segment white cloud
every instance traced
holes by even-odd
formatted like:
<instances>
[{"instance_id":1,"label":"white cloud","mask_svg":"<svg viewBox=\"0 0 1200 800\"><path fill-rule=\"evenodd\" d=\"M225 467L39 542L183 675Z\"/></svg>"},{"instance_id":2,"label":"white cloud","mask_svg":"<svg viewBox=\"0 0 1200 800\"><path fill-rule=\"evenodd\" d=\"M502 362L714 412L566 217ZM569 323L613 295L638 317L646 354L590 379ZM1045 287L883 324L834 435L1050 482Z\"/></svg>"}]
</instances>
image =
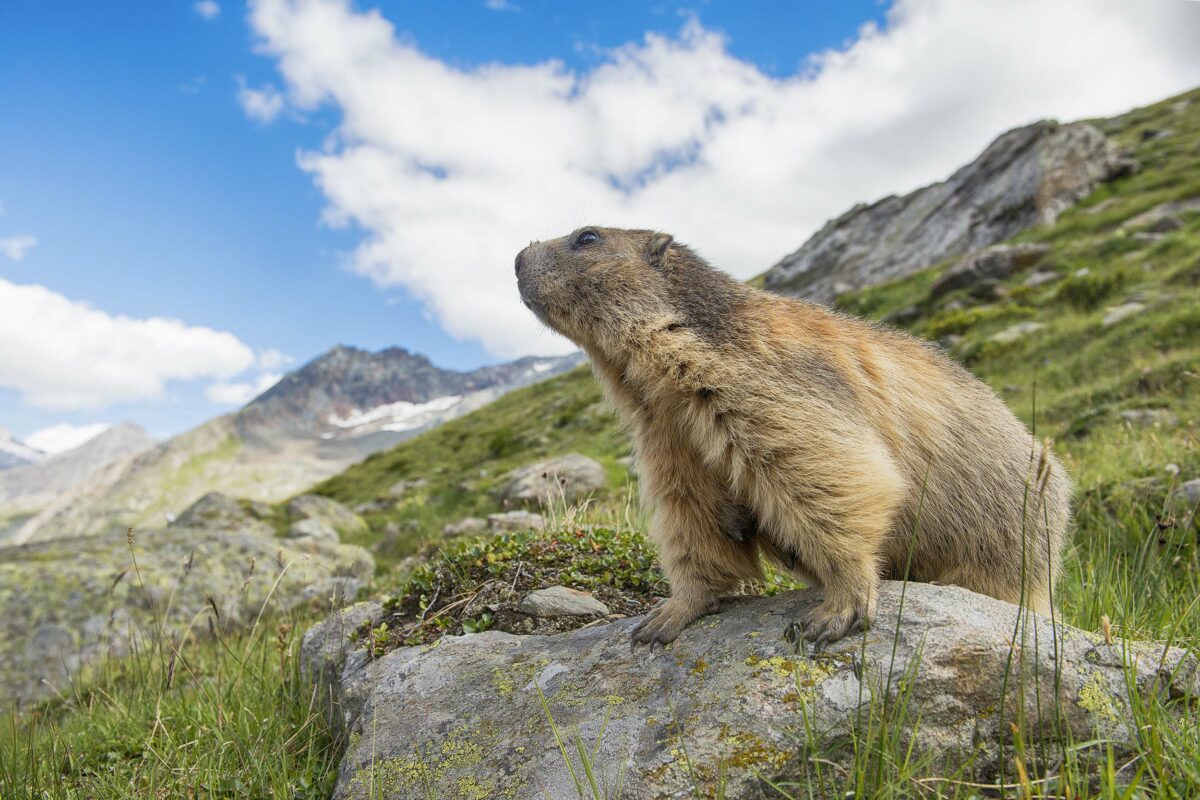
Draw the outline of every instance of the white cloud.
<instances>
[{"instance_id":1,"label":"white cloud","mask_svg":"<svg viewBox=\"0 0 1200 800\"><path fill-rule=\"evenodd\" d=\"M25 437L23 441L28 445L49 454L57 454L80 446L111 427L108 423L101 423L82 425L78 426L66 423L60 423L36 431Z\"/></svg>"},{"instance_id":2,"label":"white cloud","mask_svg":"<svg viewBox=\"0 0 1200 800\"><path fill-rule=\"evenodd\" d=\"M507 0L484 0L484 5L487 9L495 11L510 11L514 12L520 10L519 6Z\"/></svg>"},{"instance_id":3,"label":"white cloud","mask_svg":"<svg viewBox=\"0 0 1200 800\"><path fill-rule=\"evenodd\" d=\"M0 254L15 262L21 261L34 246L39 242L35 236L22 234L5 237L0 237Z\"/></svg>"},{"instance_id":4,"label":"white cloud","mask_svg":"<svg viewBox=\"0 0 1200 800\"><path fill-rule=\"evenodd\" d=\"M242 406L276 384L282 377L281 373L267 373L259 374L255 382L222 382L214 383L206 389L206 397L212 402L223 405Z\"/></svg>"},{"instance_id":5,"label":"white cloud","mask_svg":"<svg viewBox=\"0 0 1200 800\"><path fill-rule=\"evenodd\" d=\"M360 11L348 0L256 0L250 22L284 78L284 89L245 105L252 118L273 118L287 105L301 112L328 105L341 114L339 127L320 150L302 153L298 161L327 196L326 223L361 226L367 236L354 254L353 267L383 287L403 286L420 299L449 334L481 340L496 355L564 351L571 346L543 330L518 301L511 266L514 253L531 239L557 236L585 223L668 229L738 277L754 275L794 249L816 228L854 203L938 180L974 156L1001 131L1046 115L1067 119L1114 113L1200 83L1195 43L1200 27L1200 4L1158 0L1135 4L1122 0L896 0L884 31L868 25L843 49L819 54L790 78L774 78L730 54L721 36L691 21L676 39L653 35L610 52L602 64L578 74L553 61L525 67L491 64L469 69L438 61L396 30L376 11Z\"/></svg>"},{"instance_id":6,"label":"white cloud","mask_svg":"<svg viewBox=\"0 0 1200 800\"><path fill-rule=\"evenodd\" d=\"M50 409L95 409L115 403L157 399L163 395L167 382L200 379L227 380L255 365L255 353L232 334L159 317L139 318L110 314L37 285L18 285L0 278L0 382L0 386L18 390L27 404Z\"/></svg>"},{"instance_id":7,"label":"white cloud","mask_svg":"<svg viewBox=\"0 0 1200 800\"><path fill-rule=\"evenodd\" d=\"M219 4L213 0L200 0L193 4L193 10L203 18L208 21L214 20L220 15L221 9Z\"/></svg>"},{"instance_id":8,"label":"white cloud","mask_svg":"<svg viewBox=\"0 0 1200 800\"><path fill-rule=\"evenodd\" d=\"M286 104L283 95L271 84L267 84L260 89L256 89L247 85L243 77L237 76L237 81L239 86L237 98L245 113L252 119L263 124L270 124L284 109Z\"/></svg>"},{"instance_id":9,"label":"white cloud","mask_svg":"<svg viewBox=\"0 0 1200 800\"><path fill-rule=\"evenodd\" d=\"M270 348L259 352L257 356L257 363L259 368L267 372L274 372L294 362L294 358L283 353L277 349Z\"/></svg>"}]
</instances>

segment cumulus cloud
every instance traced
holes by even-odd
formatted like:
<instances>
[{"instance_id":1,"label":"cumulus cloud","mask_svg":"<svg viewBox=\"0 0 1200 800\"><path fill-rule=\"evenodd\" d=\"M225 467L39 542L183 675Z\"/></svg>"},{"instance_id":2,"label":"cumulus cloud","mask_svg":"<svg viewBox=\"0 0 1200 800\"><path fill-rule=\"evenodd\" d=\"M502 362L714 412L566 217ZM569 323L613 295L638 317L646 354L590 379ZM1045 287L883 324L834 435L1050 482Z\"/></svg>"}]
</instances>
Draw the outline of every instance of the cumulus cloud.
<instances>
[{"instance_id":1,"label":"cumulus cloud","mask_svg":"<svg viewBox=\"0 0 1200 800\"><path fill-rule=\"evenodd\" d=\"M98 408L120 402L151 400L162 397L168 382L201 379L228 380L255 365L255 353L232 334L159 317L139 318L110 314L37 285L19 285L0 278L0 381L0 385L20 392L25 402L40 408L68 410Z\"/></svg>"},{"instance_id":2,"label":"cumulus cloud","mask_svg":"<svg viewBox=\"0 0 1200 800\"><path fill-rule=\"evenodd\" d=\"M278 89L271 84L267 84L258 89L248 86L242 76L237 76L238 89L237 98L245 113L252 119L263 124L269 124L285 109L285 99Z\"/></svg>"},{"instance_id":3,"label":"cumulus cloud","mask_svg":"<svg viewBox=\"0 0 1200 800\"><path fill-rule=\"evenodd\" d=\"M254 382L222 382L214 383L206 389L206 397L212 402L223 405L236 406L244 405L276 384L282 378L281 374L268 372L259 375Z\"/></svg>"},{"instance_id":4,"label":"cumulus cloud","mask_svg":"<svg viewBox=\"0 0 1200 800\"><path fill-rule=\"evenodd\" d=\"M294 363L295 359L285 354L277 349L271 348L259 352L257 356L257 363L259 368L268 372L274 372L289 364Z\"/></svg>"},{"instance_id":5,"label":"cumulus cloud","mask_svg":"<svg viewBox=\"0 0 1200 800\"><path fill-rule=\"evenodd\" d=\"M4 237L0 237L0 254L15 262L21 261L34 246L39 242L35 236L22 234Z\"/></svg>"},{"instance_id":6,"label":"cumulus cloud","mask_svg":"<svg viewBox=\"0 0 1200 800\"><path fill-rule=\"evenodd\" d=\"M449 334L481 341L497 356L569 350L570 344L547 333L517 301L511 258L528 240L561 235L585 223L668 229L739 278L757 274L794 249L823 222L853 204L941 179L1008 128L1048 115L1066 119L1118 112L1200 83L1200 60L1194 56L1200 4L1163 0L1134 4L1121 0L896 0L884 29L867 25L844 48L815 55L791 77L775 78L730 54L722 35L690 21L676 37L652 35L610 51L598 66L576 73L557 62L465 68L429 57L378 13L342 0L256 0L250 18L262 52L274 59L285 85L244 106L254 119L271 119L287 106L302 112L328 106L340 115L337 129L320 149L301 153L299 162L327 197L326 223L360 227L366 236L353 255L353 267L383 287L402 286L421 300Z\"/></svg>"},{"instance_id":7,"label":"cumulus cloud","mask_svg":"<svg viewBox=\"0 0 1200 800\"><path fill-rule=\"evenodd\" d=\"M220 15L221 9L219 4L213 0L200 0L193 4L194 11L204 19L208 21L214 20Z\"/></svg>"},{"instance_id":8,"label":"cumulus cloud","mask_svg":"<svg viewBox=\"0 0 1200 800\"><path fill-rule=\"evenodd\" d=\"M52 455L70 450L83 444L109 429L111 425L104 423L77 425L66 423L59 423L33 432L24 438L24 442L31 447Z\"/></svg>"}]
</instances>

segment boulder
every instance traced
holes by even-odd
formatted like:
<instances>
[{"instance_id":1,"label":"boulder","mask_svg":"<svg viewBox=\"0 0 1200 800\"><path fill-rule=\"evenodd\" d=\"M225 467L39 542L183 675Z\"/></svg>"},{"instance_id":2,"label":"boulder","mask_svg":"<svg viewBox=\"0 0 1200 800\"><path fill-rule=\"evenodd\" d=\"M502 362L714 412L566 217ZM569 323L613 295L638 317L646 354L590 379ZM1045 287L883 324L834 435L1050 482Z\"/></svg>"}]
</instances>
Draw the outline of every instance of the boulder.
<instances>
[{"instance_id":1,"label":"boulder","mask_svg":"<svg viewBox=\"0 0 1200 800\"><path fill-rule=\"evenodd\" d=\"M285 536L292 539L299 539L308 538L337 544L340 540L338 532L326 522L318 519L307 518L291 523Z\"/></svg>"},{"instance_id":2,"label":"boulder","mask_svg":"<svg viewBox=\"0 0 1200 800\"><path fill-rule=\"evenodd\" d=\"M248 530L174 527L137 532L131 541L126 534L109 534L50 541L4 549L0 558L0 709L11 699L23 703L70 690L70 681L78 670L107 656L126 656L137 641L160 634L201 636L253 622L265 605L269 612L282 612L308 602L335 607L352 598L374 573L373 559L363 549L311 540L284 540Z\"/></svg>"},{"instance_id":3,"label":"boulder","mask_svg":"<svg viewBox=\"0 0 1200 800\"><path fill-rule=\"evenodd\" d=\"M183 511L170 523L170 527L196 528L231 531L238 530L265 536L274 536L274 529L266 523L250 508L249 504L218 492L209 492Z\"/></svg>"},{"instance_id":4,"label":"boulder","mask_svg":"<svg viewBox=\"0 0 1200 800\"><path fill-rule=\"evenodd\" d=\"M1048 246L1033 244L1015 245L999 245L971 254L954 265L939 277L930 288L930 297L936 299L948 293L959 289L994 288L997 282L1033 266L1049 252Z\"/></svg>"},{"instance_id":5,"label":"boulder","mask_svg":"<svg viewBox=\"0 0 1200 800\"><path fill-rule=\"evenodd\" d=\"M1059 273L1051 270L1039 270L1030 274L1022 283L1029 288L1035 288L1062 280L1063 276Z\"/></svg>"},{"instance_id":6,"label":"boulder","mask_svg":"<svg viewBox=\"0 0 1200 800\"><path fill-rule=\"evenodd\" d=\"M1123 227L1154 233L1167 233L1175 231L1183 227L1183 221L1181 215L1191 212L1200 212L1200 196L1162 203L1125 221Z\"/></svg>"},{"instance_id":7,"label":"boulder","mask_svg":"<svg viewBox=\"0 0 1200 800\"><path fill-rule=\"evenodd\" d=\"M563 500L570 503L604 487L607 477L603 466L594 460L575 452L564 456L527 465L511 471L501 481L500 500L508 504L550 504Z\"/></svg>"},{"instance_id":8,"label":"boulder","mask_svg":"<svg viewBox=\"0 0 1200 800\"><path fill-rule=\"evenodd\" d=\"M1169 411L1162 409L1131 409L1120 412L1121 420L1133 427L1176 427L1179 423L1178 418Z\"/></svg>"},{"instance_id":9,"label":"boulder","mask_svg":"<svg viewBox=\"0 0 1200 800\"><path fill-rule=\"evenodd\" d=\"M828 302L843 292L898 279L949 259L959 258L1008 239L1037 224L1052 224L1059 214L1089 194L1102 182L1127 174L1135 166L1093 125L1082 123L1064 125L1043 120L1002 134L977 158L944 181L917 190L903 197L891 196L869 205L860 204L828 223L798 249L770 269L763 278L766 290Z\"/></svg>"},{"instance_id":10,"label":"boulder","mask_svg":"<svg viewBox=\"0 0 1200 800\"><path fill-rule=\"evenodd\" d=\"M609 612L608 607L589 593L563 586L553 586L531 592L521 602L518 609L525 614L541 617L583 616L606 616Z\"/></svg>"},{"instance_id":11,"label":"boulder","mask_svg":"<svg viewBox=\"0 0 1200 800\"><path fill-rule=\"evenodd\" d=\"M624 799L712 796L720 779L729 798L773 796L768 783L797 785L816 780L804 730L821 738L824 775L837 774L854 755L844 736L875 717L868 711L904 695L903 736L916 730L913 759L972 766L969 780L993 781L1002 751L1012 777L1010 724L1023 713L1027 753L1059 752L1052 732L1057 726L1074 742L1107 741L1116 751L1137 739L1129 692L1195 699L1200 691L1200 664L1182 648L1116 640L1020 612L1016 606L953 587L887 582L881 588L875 628L865 636L839 641L820 654L798 654L782 635L790 623L821 600L816 590L725 600L719 613L697 621L667 648L630 650L629 637L636 618L550 636L517 636L496 632L444 638L433 646L401 648L373 661L346 643L345 631L356 619L336 618L308 632L303 668L328 683L329 716L350 742L340 765L334 798L506 797L511 798L577 797L575 786L544 709L542 697L578 774L583 774L570 738L577 733L609 785L621 771ZM1072 753L1078 759L1103 759L1105 748L1081 747ZM830 796L831 787L808 783L814 796Z\"/></svg>"},{"instance_id":12,"label":"boulder","mask_svg":"<svg viewBox=\"0 0 1200 800\"><path fill-rule=\"evenodd\" d=\"M306 494L293 498L286 506L287 513L294 520L311 520L322 523L332 529L341 539L365 536L370 530L363 519L341 503L320 495Z\"/></svg>"},{"instance_id":13,"label":"boulder","mask_svg":"<svg viewBox=\"0 0 1200 800\"><path fill-rule=\"evenodd\" d=\"M539 531L545 528L545 520L542 515L524 510L515 510L506 512L491 514L487 517L487 529L494 532L506 532L528 530Z\"/></svg>"}]
</instances>

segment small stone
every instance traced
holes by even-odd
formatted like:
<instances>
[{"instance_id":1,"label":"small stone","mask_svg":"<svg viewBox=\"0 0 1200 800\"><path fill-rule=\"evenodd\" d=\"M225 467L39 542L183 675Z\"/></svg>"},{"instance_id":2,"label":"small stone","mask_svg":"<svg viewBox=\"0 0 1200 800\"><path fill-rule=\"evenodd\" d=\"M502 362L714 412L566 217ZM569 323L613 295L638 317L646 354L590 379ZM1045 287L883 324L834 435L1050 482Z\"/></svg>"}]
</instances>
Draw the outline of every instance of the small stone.
<instances>
[{"instance_id":1,"label":"small stone","mask_svg":"<svg viewBox=\"0 0 1200 800\"><path fill-rule=\"evenodd\" d=\"M475 534L483 532L487 526L485 520L475 517L468 517L452 523L445 524L442 531L444 536L451 537L456 537Z\"/></svg>"},{"instance_id":2,"label":"small stone","mask_svg":"<svg viewBox=\"0 0 1200 800\"><path fill-rule=\"evenodd\" d=\"M1037 322L1027 321L1015 324L1005 329L994 334L990 338L991 341L1002 344L1008 344L1016 341L1043 328L1045 324Z\"/></svg>"},{"instance_id":3,"label":"small stone","mask_svg":"<svg viewBox=\"0 0 1200 800\"><path fill-rule=\"evenodd\" d=\"M936 345L943 350L949 352L961 344L964 338L961 334L948 334L936 340Z\"/></svg>"},{"instance_id":4,"label":"small stone","mask_svg":"<svg viewBox=\"0 0 1200 800\"><path fill-rule=\"evenodd\" d=\"M1024 285L1031 288L1034 288L1061 280L1063 276L1056 272L1039 270L1032 273L1023 281Z\"/></svg>"},{"instance_id":5,"label":"small stone","mask_svg":"<svg viewBox=\"0 0 1200 800\"><path fill-rule=\"evenodd\" d=\"M609 612L608 607L589 593L562 586L554 586L532 592L521 601L519 608L521 612L532 616L545 617L578 616L606 616Z\"/></svg>"},{"instance_id":6,"label":"small stone","mask_svg":"<svg viewBox=\"0 0 1200 800\"><path fill-rule=\"evenodd\" d=\"M491 514L487 516L487 526L490 531L497 532L526 531L526 530L539 531L543 530L545 526L544 518L539 514L523 510L516 510L506 512Z\"/></svg>"},{"instance_id":7,"label":"small stone","mask_svg":"<svg viewBox=\"0 0 1200 800\"><path fill-rule=\"evenodd\" d=\"M1194 506L1200 503L1200 478L1195 478L1184 483L1180 488L1189 505Z\"/></svg>"},{"instance_id":8,"label":"small stone","mask_svg":"<svg viewBox=\"0 0 1200 800\"><path fill-rule=\"evenodd\" d=\"M1106 313L1102 321L1102 327L1109 327L1139 313L1145 309L1145 305L1137 302L1129 302L1106 309Z\"/></svg>"},{"instance_id":9,"label":"small stone","mask_svg":"<svg viewBox=\"0 0 1200 800\"><path fill-rule=\"evenodd\" d=\"M909 305L893 311L882 318L882 322L893 325L900 326L907 326L916 321L920 317L922 313L921 309L914 305Z\"/></svg>"},{"instance_id":10,"label":"small stone","mask_svg":"<svg viewBox=\"0 0 1200 800\"><path fill-rule=\"evenodd\" d=\"M1078 269L1073 273L1074 277L1079 278L1086 277L1091 274L1091 270L1087 266L1082 268Z\"/></svg>"},{"instance_id":11,"label":"small stone","mask_svg":"<svg viewBox=\"0 0 1200 800\"><path fill-rule=\"evenodd\" d=\"M387 492L387 497L397 500L402 499L414 490L425 487L428 483L426 479L421 478L410 480L401 480L391 486Z\"/></svg>"}]
</instances>

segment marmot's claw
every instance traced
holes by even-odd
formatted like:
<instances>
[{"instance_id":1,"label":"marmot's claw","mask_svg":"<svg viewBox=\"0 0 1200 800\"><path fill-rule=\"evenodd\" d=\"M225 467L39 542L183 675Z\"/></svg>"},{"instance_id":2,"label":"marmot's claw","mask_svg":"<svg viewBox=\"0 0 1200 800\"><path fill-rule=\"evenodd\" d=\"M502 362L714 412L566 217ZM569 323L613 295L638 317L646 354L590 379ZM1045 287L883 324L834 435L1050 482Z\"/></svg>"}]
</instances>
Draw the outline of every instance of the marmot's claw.
<instances>
[{"instance_id":1,"label":"marmot's claw","mask_svg":"<svg viewBox=\"0 0 1200 800\"><path fill-rule=\"evenodd\" d=\"M803 638L814 643L814 652L819 652L826 646L839 640L850 634L864 632L870 628L870 620L864 612L856 608L833 609L824 604L808 612L800 623L793 622L785 632L785 638L791 631L794 636L793 626L803 633Z\"/></svg>"},{"instance_id":2,"label":"marmot's claw","mask_svg":"<svg viewBox=\"0 0 1200 800\"><path fill-rule=\"evenodd\" d=\"M631 632L632 646L635 650L638 643L649 644L652 652L655 644L665 645L675 640L681 631L702 613L691 610L686 604L668 599L656 605Z\"/></svg>"}]
</instances>

